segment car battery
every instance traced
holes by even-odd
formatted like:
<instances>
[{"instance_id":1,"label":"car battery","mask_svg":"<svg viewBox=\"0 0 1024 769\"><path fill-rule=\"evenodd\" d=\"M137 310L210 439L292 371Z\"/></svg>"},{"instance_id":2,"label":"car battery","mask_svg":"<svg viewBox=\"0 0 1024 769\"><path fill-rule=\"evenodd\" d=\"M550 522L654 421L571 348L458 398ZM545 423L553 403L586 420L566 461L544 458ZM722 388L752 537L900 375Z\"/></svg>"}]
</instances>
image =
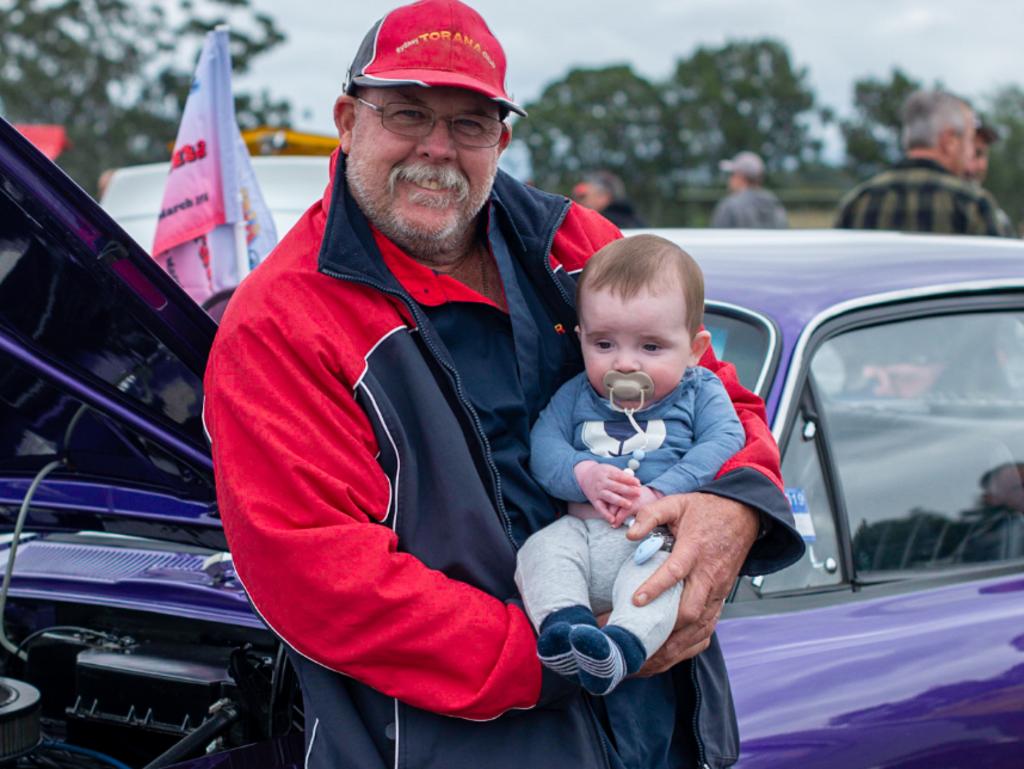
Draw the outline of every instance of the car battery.
<instances>
[{"instance_id":1,"label":"car battery","mask_svg":"<svg viewBox=\"0 0 1024 769\"><path fill-rule=\"evenodd\" d=\"M185 646L186 658L182 648L142 645L128 652L94 649L84 650L78 654L75 667L75 702L67 711L69 729L76 722L147 730L172 735L184 735L204 721L211 706L224 695L231 684L228 668L229 650L198 646Z\"/></svg>"}]
</instances>

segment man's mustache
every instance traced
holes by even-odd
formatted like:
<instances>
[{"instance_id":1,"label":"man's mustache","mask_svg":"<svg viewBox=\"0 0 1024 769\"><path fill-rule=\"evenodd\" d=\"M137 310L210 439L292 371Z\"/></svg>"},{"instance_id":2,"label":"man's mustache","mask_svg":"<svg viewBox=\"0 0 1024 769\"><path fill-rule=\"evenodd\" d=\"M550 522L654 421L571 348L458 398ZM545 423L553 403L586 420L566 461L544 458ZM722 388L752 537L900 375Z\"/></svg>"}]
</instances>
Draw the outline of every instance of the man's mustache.
<instances>
[{"instance_id":1,"label":"man's mustache","mask_svg":"<svg viewBox=\"0 0 1024 769\"><path fill-rule=\"evenodd\" d=\"M420 164L403 164L393 168L389 176L389 190L393 195L396 184L400 181L406 181L419 186L434 185L443 190L448 190L454 193L457 202L462 203L468 198L470 190L468 179L455 169L449 166L435 166ZM447 202L432 197L423 199L429 205L432 201L444 206Z\"/></svg>"}]
</instances>

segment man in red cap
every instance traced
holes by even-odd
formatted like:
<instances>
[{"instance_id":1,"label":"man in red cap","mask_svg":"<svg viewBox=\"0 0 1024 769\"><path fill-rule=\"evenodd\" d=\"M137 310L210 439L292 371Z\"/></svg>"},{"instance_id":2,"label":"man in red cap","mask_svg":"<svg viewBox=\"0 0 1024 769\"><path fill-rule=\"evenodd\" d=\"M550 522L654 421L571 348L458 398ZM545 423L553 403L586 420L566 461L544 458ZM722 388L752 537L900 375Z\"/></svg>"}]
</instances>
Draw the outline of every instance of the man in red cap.
<instances>
[{"instance_id":1,"label":"man in red cap","mask_svg":"<svg viewBox=\"0 0 1024 769\"><path fill-rule=\"evenodd\" d=\"M303 688L308 768L619 767L725 766L736 760L738 741L726 673L713 628L738 571L763 574L797 559L803 550L780 487L778 456L759 400L740 386L733 369L708 355L702 363L720 374L745 427L748 443L699 494L666 498L640 514L641 529L666 521L679 540L665 567L637 592L641 604L685 578L678 629L637 678L597 703L578 687L540 667L536 638L513 585L516 551L529 534L553 520L559 510L527 473L530 426L560 384L583 368L575 335L574 276L593 252L621 234L608 220L566 199L530 188L496 169L510 136L508 113L525 114L505 91L505 54L478 13L456 0L425 0L390 12L371 29L355 58L334 112L340 140L328 189L241 287L226 311L208 365L204 416L211 435L221 515L239 576L263 620L286 644Z\"/></svg>"}]
</instances>

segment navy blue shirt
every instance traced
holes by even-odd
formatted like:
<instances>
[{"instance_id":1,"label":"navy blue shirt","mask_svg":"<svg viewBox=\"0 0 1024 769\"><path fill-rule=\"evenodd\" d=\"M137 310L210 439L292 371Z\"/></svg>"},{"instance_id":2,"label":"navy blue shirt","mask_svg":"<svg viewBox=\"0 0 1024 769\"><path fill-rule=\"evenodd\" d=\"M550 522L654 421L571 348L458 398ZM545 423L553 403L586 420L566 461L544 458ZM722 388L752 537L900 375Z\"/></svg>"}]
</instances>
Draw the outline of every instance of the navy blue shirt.
<instances>
[{"instance_id":1,"label":"navy blue shirt","mask_svg":"<svg viewBox=\"0 0 1024 769\"><path fill-rule=\"evenodd\" d=\"M494 306L480 302L453 302L422 307L451 355L467 398L479 417L499 476L499 499L508 516L514 540L520 547L529 535L554 520L562 503L550 498L529 473L529 436L531 426L561 382L557 377L542 372L563 371L577 343L572 329L555 330L556 321L549 316L521 265L513 259L498 228L491 228L490 245L502 278L509 310L507 314Z\"/></svg>"}]
</instances>

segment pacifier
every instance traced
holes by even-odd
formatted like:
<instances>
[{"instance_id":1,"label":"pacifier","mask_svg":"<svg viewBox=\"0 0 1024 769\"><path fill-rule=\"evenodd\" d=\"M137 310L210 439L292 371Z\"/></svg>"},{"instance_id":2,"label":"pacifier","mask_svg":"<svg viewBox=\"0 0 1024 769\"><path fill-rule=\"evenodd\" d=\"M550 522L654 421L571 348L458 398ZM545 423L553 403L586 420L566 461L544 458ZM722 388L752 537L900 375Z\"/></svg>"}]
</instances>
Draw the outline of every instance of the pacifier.
<instances>
[{"instance_id":1,"label":"pacifier","mask_svg":"<svg viewBox=\"0 0 1024 769\"><path fill-rule=\"evenodd\" d=\"M626 373L610 369L604 376L602 381L611 405L616 408L623 408L615 402L640 402L642 409L643 403L649 403L653 398L654 384L650 376L641 371Z\"/></svg>"},{"instance_id":2,"label":"pacifier","mask_svg":"<svg viewBox=\"0 0 1024 769\"><path fill-rule=\"evenodd\" d=\"M634 475L646 457L647 436L634 417L634 413L653 400L654 384L650 376L642 371L626 373L610 369L604 376L602 381L611 407L624 412L631 425L643 439L643 448L635 449L624 470L629 475ZM675 540L663 526L659 528L638 544L633 556L636 565L642 565L661 550L670 550ZM630 409L615 403L616 399L630 403L639 402L639 406ZM628 527L635 523L635 517L631 516L624 521Z\"/></svg>"}]
</instances>

